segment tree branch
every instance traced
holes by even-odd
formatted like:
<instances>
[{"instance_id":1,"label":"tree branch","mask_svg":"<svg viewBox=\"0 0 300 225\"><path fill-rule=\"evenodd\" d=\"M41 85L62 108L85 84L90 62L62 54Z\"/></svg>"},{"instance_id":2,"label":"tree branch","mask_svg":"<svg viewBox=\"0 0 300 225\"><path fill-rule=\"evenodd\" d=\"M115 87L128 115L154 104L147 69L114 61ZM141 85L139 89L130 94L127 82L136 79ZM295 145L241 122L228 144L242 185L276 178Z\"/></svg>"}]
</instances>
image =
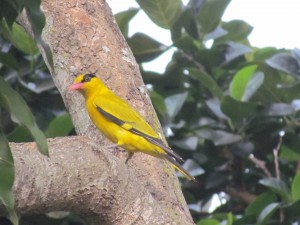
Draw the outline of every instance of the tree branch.
<instances>
[{"instance_id":1,"label":"tree branch","mask_svg":"<svg viewBox=\"0 0 300 225\"><path fill-rule=\"evenodd\" d=\"M52 211L63 210L73 211L87 220L92 224L127 224L174 224L174 217L170 213L170 209L167 208L154 198L144 186L139 185L139 181L136 177L133 170L128 167L124 162L113 155L104 148L96 148L94 144L90 144L90 140L83 137L68 137L64 138L49 139L50 154L50 158L44 156L39 153L35 143L10 144L15 159L16 175L16 180L14 186L14 193L16 200L16 207L18 212L22 215L28 214L43 213ZM192 222L187 222L185 218L184 211L178 211L176 224L192 224Z\"/></svg>"},{"instance_id":2,"label":"tree branch","mask_svg":"<svg viewBox=\"0 0 300 225\"><path fill-rule=\"evenodd\" d=\"M253 202L257 196L250 193L246 191L238 190L230 188L230 189L227 190L227 193L232 196L237 197L242 200L242 201L248 205L249 204Z\"/></svg>"},{"instance_id":3,"label":"tree branch","mask_svg":"<svg viewBox=\"0 0 300 225\"><path fill-rule=\"evenodd\" d=\"M266 166L266 162L257 158L252 154L251 155L250 153L249 158L255 165L255 166L263 171L266 177L271 178L272 176L272 175L269 171Z\"/></svg>"},{"instance_id":4,"label":"tree branch","mask_svg":"<svg viewBox=\"0 0 300 225\"><path fill-rule=\"evenodd\" d=\"M279 161L278 157L279 153L282 143L282 135L279 136L279 141L276 147L276 148L273 149L274 162L275 168L276 178L279 179L280 179L280 174Z\"/></svg>"}]
</instances>

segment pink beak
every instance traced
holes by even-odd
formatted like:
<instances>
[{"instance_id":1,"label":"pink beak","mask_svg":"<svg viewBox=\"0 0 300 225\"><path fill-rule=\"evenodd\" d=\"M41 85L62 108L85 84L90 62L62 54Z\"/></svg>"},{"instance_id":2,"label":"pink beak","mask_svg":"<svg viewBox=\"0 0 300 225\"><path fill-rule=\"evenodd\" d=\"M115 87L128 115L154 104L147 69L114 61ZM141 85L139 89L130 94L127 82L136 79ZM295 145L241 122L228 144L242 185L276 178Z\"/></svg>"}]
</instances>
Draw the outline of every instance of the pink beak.
<instances>
[{"instance_id":1,"label":"pink beak","mask_svg":"<svg viewBox=\"0 0 300 225\"><path fill-rule=\"evenodd\" d=\"M70 87L69 85L69 90L78 90L82 88L83 84L84 83L76 83L72 84Z\"/></svg>"}]
</instances>

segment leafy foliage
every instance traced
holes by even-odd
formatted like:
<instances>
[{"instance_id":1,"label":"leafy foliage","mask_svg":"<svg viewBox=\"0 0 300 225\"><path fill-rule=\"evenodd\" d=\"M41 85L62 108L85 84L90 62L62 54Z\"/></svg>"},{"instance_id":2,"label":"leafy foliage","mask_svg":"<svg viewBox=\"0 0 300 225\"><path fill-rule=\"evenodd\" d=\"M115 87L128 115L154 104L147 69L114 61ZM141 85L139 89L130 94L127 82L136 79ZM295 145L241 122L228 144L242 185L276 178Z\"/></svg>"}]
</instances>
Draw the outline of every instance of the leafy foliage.
<instances>
[{"instance_id":1,"label":"leafy foliage","mask_svg":"<svg viewBox=\"0 0 300 225\"><path fill-rule=\"evenodd\" d=\"M138 33L134 35L129 39L128 38L128 43L132 50L133 51L135 52L135 56L138 63L140 63L150 61L158 56L163 53L166 49L166 47L162 44L148 36L142 33Z\"/></svg>"},{"instance_id":2,"label":"leafy foliage","mask_svg":"<svg viewBox=\"0 0 300 225\"><path fill-rule=\"evenodd\" d=\"M10 221L15 225L19 223L18 218L14 208L14 200L12 192L12 188L14 180L14 163L8 141L22 142L27 141L35 141L40 152L45 155L48 155L48 148L46 138L43 131L38 128L37 124L45 130L52 119L58 114L65 112L65 108L57 91L54 87L54 84L36 45L36 42L42 44L41 34L45 21L42 19L44 16L39 9L40 5L40 1L29 1L16 0L12 1L2 1L0 9L0 111L1 115L0 128L0 200L5 206L8 212ZM22 27L15 22L16 18L23 8L27 9L28 16L32 18L31 24L35 29L35 41L26 33ZM54 123L49 130L49 136L53 137L69 133L72 128L72 124L64 129L57 129L53 132ZM53 100L60 107L53 107ZM50 50L47 54L51 62L51 54ZM70 121L66 116L65 120ZM46 108L44 103L48 103ZM51 96L53 99L51 103Z\"/></svg>"},{"instance_id":3,"label":"leafy foliage","mask_svg":"<svg viewBox=\"0 0 300 225\"><path fill-rule=\"evenodd\" d=\"M176 17L180 14L181 10L181 1L179 0L166 0L162 1L158 0L137 0L137 2L144 11L154 23L163 28L169 29L175 21Z\"/></svg>"},{"instance_id":4,"label":"leafy foliage","mask_svg":"<svg viewBox=\"0 0 300 225\"><path fill-rule=\"evenodd\" d=\"M151 86L149 92L165 131L167 131L169 144L190 162L194 162L192 168L200 183L192 184L182 180L182 187L194 217L198 224L218 224L222 222L229 224L277 224L283 221L287 223L300 218L300 214L294 210L299 203L297 164L299 160L299 90L299 79L300 49L288 50L269 48L258 49L250 45L247 36L252 32L252 27L244 21L238 20L222 22L221 17L230 1L214 0L199 1L192 0L185 6L181 5L181 10L174 10L173 21L164 26L161 24L162 18L158 11L154 0L151 5L146 1L138 1L141 7L156 25L169 30L175 50L172 58L163 74L142 70L144 81ZM136 43L123 32L139 62L146 62L155 58L160 54L145 55L140 61L140 49L136 50L138 45L148 46L146 52L157 52L159 45L151 39ZM217 206L213 199L217 196L222 199ZM207 45L207 41L212 41L213 45ZM119 24L122 31L124 24ZM167 49L172 46L163 46ZM213 208L208 210L209 205Z\"/></svg>"},{"instance_id":5,"label":"leafy foliage","mask_svg":"<svg viewBox=\"0 0 300 225\"><path fill-rule=\"evenodd\" d=\"M13 224L18 224L18 217L14 209L14 199L12 191L12 187L14 182L14 163L12 155L9 147L8 142L5 137L1 129L0 131L0 150L1 148L0 155L0 199L1 201L5 206L8 212L10 220L11 220Z\"/></svg>"},{"instance_id":6,"label":"leafy foliage","mask_svg":"<svg viewBox=\"0 0 300 225\"><path fill-rule=\"evenodd\" d=\"M6 109L10 114L13 122L17 123L22 126L23 126L28 129L28 130L36 142L39 150L42 154L48 155L48 148L46 139L43 133L37 128L32 115L26 104L21 96L16 92L8 85L7 84L4 79L0 77L0 102L2 106L6 108Z\"/></svg>"}]
</instances>

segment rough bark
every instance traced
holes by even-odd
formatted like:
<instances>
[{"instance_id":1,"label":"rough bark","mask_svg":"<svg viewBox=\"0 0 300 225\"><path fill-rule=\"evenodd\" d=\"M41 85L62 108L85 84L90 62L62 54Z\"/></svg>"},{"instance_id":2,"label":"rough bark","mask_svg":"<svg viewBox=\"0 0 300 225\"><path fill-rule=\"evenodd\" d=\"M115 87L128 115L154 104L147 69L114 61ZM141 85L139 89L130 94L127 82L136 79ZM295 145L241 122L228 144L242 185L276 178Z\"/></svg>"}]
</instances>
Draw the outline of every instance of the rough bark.
<instances>
[{"instance_id":1,"label":"rough bark","mask_svg":"<svg viewBox=\"0 0 300 225\"><path fill-rule=\"evenodd\" d=\"M103 148L91 143L89 139L82 137L66 137L64 138L49 139L49 144L51 157L49 158L42 155L38 152L35 143L31 143L21 144L11 143L11 146L15 160L16 170L16 179L14 187L14 191L16 200L16 207L21 215L41 213L60 210L71 210L84 218L92 224L116 224L120 225L137 224L186 224L182 221L174 222L169 214L168 209L160 205L159 201L155 200L153 197L143 185L137 185L139 182L132 169L128 167L119 159Z\"/></svg>"},{"instance_id":2,"label":"rough bark","mask_svg":"<svg viewBox=\"0 0 300 225\"><path fill-rule=\"evenodd\" d=\"M51 72L54 81L72 117L77 133L92 139L94 144L103 145L111 144L102 136L89 119L85 110L83 98L77 93L67 91L69 86L74 78L70 75L84 72L93 72L97 71L97 75L117 94L128 101L132 106L148 119L148 122L154 126L158 132L162 132L155 113L146 91L137 65L131 51L119 30L108 6L104 0L42 0L42 8L46 17L46 25L44 29L43 38L50 46L53 54L54 68ZM146 192L146 196L151 195L157 206L168 211L168 217L177 224L188 224L193 223L188 209L173 169L167 162L142 154L136 154L126 166L122 165L125 173L130 170L124 168L129 167L131 172L124 177L124 183L130 181L135 182L127 185L135 185ZM124 164L124 153L119 149L109 150L117 157L112 157L112 163ZM19 20L27 31L31 33L31 28L24 14ZM108 177L106 182L109 184L114 182L116 172L109 175L110 169L104 173ZM111 192L106 194L113 196L118 190L118 186L113 186L117 189L110 189ZM104 200L97 196L98 202L96 206L100 207ZM67 170L73 173L78 170L75 166ZM63 159L68 160L69 155L61 152ZM82 146L81 153L86 154L86 149ZM53 182L51 185L65 184ZM99 176L95 171L94 177ZM129 201L126 197L123 202ZM39 50L43 53L41 45ZM108 224L114 222L108 220ZM53 156L49 158L50 162ZM126 178L128 176L133 178Z\"/></svg>"}]
</instances>

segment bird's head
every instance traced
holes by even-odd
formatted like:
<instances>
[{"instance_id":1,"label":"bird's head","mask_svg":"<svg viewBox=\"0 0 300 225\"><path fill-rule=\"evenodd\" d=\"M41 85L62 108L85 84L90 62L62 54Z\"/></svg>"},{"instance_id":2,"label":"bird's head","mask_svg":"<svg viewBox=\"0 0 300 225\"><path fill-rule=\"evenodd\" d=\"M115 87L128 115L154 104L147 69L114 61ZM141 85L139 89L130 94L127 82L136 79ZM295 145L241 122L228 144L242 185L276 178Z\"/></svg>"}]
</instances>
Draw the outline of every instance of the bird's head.
<instances>
[{"instance_id":1,"label":"bird's head","mask_svg":"<svg viewBox=\"0 0 300 225\"><path fill-rule=\"evenodd\" d=\"M89 73L90 74L81 74L76 77L73 84L68 88L71 90L76 90L80 91L83 95L88 96L93 90L97 89L100 84L102 84L102 81L93 74Z\"/></svg>"}]
</instances>

